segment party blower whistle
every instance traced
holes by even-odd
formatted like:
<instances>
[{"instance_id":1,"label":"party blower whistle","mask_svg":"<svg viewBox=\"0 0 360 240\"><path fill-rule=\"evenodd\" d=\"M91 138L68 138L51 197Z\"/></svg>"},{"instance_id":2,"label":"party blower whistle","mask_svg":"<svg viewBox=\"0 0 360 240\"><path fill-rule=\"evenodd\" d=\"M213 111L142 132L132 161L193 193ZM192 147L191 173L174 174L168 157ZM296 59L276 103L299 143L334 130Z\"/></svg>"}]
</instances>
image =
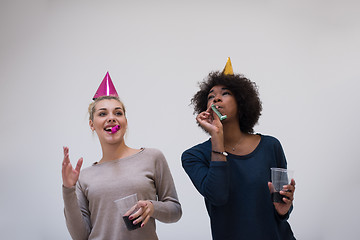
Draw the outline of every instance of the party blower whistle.
<instances>
[{"instance_id":1,"label":"party blower whistle","mask_svg":"<svg viewBox=\"0 0 360 240\"><path fill-rule=\"evenodd\" d=\"M218 110L214 104L211 106L211 107L213 111L217 114L221 121L227 118L227 115L221 115L221 114Z\"/></svg>"},{"instance_id":2,"label":"party blower whistle","mask_svg":"<svg viewBox=\"0 0 360 240\"><path fill-rule=\"evenodd\" d=\"M112 126L111 133L115 133L120 129L120 125L117 125L113 127Z\"/></svg>"}]
</instances>

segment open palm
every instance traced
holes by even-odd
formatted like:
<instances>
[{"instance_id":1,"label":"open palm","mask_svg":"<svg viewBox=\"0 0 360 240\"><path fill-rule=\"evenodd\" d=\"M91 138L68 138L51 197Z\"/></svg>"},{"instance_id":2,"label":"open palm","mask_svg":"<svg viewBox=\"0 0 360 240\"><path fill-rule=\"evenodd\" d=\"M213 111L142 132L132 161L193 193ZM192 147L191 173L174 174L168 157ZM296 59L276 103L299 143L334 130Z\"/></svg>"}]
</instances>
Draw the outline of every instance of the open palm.
<instances>
[{"instance_id":1,"label":"open palm","mask_svg":"<svg viewBox=\"0 0 360 240\"><path fill-rule=\"evenodd\" d=\"M69 148L67 147L63 147L64 154L64 158L62 164L62 172L63 186L69 188L75 186L76 183L79 177L81 167L83 162L83 158L81 158L79 159L75 168L76 169L73 168L69 158Z\"/></svg>"}]
</instances>

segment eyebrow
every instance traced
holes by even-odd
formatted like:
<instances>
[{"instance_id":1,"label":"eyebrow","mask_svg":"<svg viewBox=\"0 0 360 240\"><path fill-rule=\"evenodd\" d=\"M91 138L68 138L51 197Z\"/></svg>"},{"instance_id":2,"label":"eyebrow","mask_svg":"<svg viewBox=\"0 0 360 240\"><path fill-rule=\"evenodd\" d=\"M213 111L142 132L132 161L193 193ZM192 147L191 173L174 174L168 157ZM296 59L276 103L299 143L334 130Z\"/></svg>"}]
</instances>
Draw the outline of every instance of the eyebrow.
<instances>
[{"instance_id":1,"label":"eyebrow","mask_svg":"<svg viewBox=\"0 0 360 240\"><path fill-rule=\"evenodd\" d=\"M96 111L109 110L107 108L101 108ZM116 107L115 110L124 110L120 107Z\"/></svg>"},{"instance_id":2,"label":"eyebrow","mask_svg":"<svg viewBox=\"0 0 360 240\"><path fill-rule=\"evenodd\" d=\"M228 90L230 89L226 87L222 87L224 88L221 88L221 90ZM208 94L212 93L213 91L214 93L214 89L211 90L211 92L210 90Z\"/></svg>"}]
</instances>

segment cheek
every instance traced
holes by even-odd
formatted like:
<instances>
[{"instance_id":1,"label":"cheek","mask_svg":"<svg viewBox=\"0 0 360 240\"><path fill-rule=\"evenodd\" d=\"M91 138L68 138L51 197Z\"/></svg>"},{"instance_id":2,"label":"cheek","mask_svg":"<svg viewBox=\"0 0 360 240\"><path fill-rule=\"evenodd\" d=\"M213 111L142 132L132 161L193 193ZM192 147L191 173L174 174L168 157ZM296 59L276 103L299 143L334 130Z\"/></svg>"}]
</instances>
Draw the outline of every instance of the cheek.
<instances>
[{"instance_id":1,"label":"cheek","mask_svg":"<svg viewBox=\"0 0 360 240\"><path fill-rule=\"evenodd\" d=\"M122 119L119 121L122 128L126 129L127 127L127 119L125 118L123 119Z\"/></svg>"},{"instance_id":2,"label":"cheek","mask_svg":"<svg viewBox=\"0 0 360 240\"><path fill-rule=\"evenodd\" d=\"M101 128L102 129L104 125L103 121L102 121L98 119L94 119L93 125L93 129L94 127L96 131L97 129Z\"/></svg>"}]
</instances>

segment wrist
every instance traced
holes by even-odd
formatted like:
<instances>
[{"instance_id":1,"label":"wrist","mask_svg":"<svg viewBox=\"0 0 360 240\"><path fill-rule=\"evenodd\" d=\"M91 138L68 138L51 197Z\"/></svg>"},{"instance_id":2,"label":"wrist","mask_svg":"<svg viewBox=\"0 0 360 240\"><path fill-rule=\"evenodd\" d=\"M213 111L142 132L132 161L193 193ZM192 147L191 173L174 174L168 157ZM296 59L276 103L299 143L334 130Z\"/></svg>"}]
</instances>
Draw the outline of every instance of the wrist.
<instances>
[{"instance_id":1,"label":"wrist","mask_svg":"<svg viewBox=\"0 0 360 240\"><path fill-rule=\"evenodd\" d=\"M63 183L62 186L66 188L71 188L75 186L76 185L70 185Z\"/></svg>"},{"instance_id":2,"label":"wrist","mask_svg":"<svg viewBox=\"0 0 360 240\"><path fill-rule=\"evenodd\" d=\"M228 153L224 151L220 151L212 150L213 153L222 155L226 157L227 155L228 157Z\"/></svg>"},{"instance_id":3,"label":"wrist","mask_svg":"<svg viewBox=\"0 0 360 240\"><path fill-rule=\"evenodd\" d=\"M216 135L211 135L211 141L213 149L217 150L221 150L224 149L224 139L223 134L218 134Z\"/></svg>"}]
</instances>

